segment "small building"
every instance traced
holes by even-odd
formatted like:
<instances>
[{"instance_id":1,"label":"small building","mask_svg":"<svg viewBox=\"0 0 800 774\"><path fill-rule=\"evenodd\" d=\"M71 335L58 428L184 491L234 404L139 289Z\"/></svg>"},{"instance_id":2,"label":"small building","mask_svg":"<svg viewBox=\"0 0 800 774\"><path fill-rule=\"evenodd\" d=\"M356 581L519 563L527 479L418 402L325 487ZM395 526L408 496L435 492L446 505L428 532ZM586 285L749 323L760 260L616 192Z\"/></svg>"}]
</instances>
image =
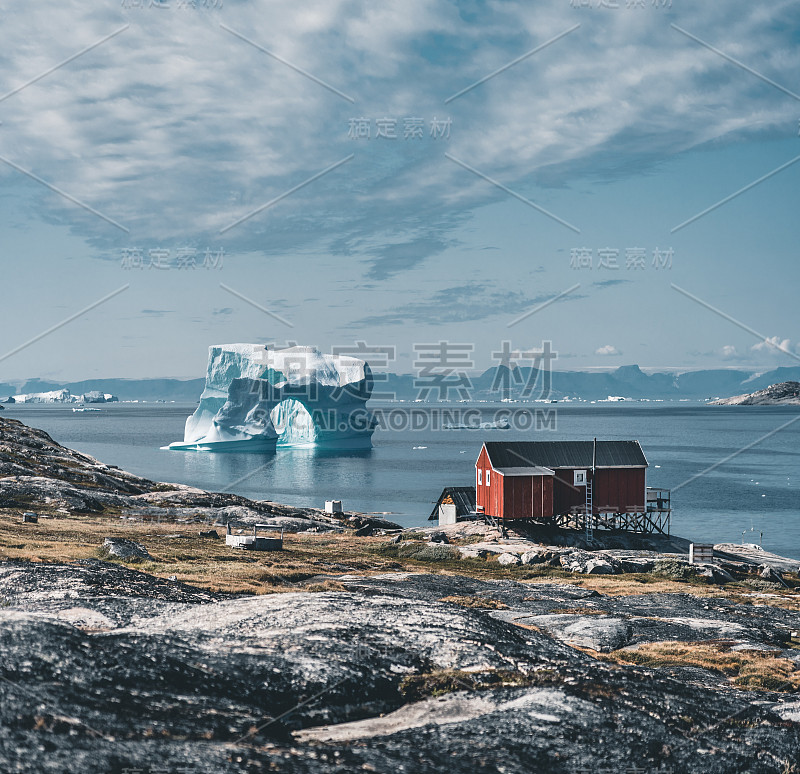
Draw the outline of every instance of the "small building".
<instances>
[{"instance_id":1,"label":"small building","mask_svg":"<svg viewBox=\"0 0 800 774\"><path fill-rule=\"evenodd\" d=\"M259 551L280 551L283 547L283 533L282 529L280 537L269 537L258 535L258 530L272 529L268 525L254 524L252 534L233 534L229 523L228 522L226 532L226 544L230 547L239 549Z\"/></svg>"},{"instance_id":2,"label":"small building","mask_svg":"<svg viewBox=\"0 0 800 774\"><path fill-rule=\"evenodd\" d=\"M430 515L428 520L439 520L440 525L454 523L475 514L476 508L476 492L475 487L469 486L445 487L438 499Z\"/></svg>"},{"instance_id":3,"label":"small building","mask_svg":"<svg viewBox=\"0 0 800 774\"><path fill-rule=\"evenodd\" d=\"M501 522L524 519L551 523L557 526L583 528L588 532L597 527L652 532L669 532L670 503L668 490L658 490L658 497L647 490L645 475L648 463L638 441L589 441L525 441L484 443L476 462L476 511Z\"/></svg>"}]
</instances>

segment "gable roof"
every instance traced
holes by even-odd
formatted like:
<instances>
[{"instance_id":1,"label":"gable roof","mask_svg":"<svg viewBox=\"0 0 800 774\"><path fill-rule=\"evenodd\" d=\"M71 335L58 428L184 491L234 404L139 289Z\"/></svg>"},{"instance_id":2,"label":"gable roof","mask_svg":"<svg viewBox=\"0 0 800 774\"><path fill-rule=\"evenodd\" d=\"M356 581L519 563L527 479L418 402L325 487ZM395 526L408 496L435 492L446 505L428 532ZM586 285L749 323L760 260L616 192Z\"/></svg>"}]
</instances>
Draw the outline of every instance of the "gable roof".
<instances>
[{"instance_id":1,"label":"gable roof","mask_svg":"<svg viewBox=\"0 0 800 774\"><path fill-rule=\"evenodd\" d=\"M438 507L448 495L456 506L456 513L457 517L476 512L476 491L474 486L462 486L460 487L445 487L438 499L434 508L428 520L438 519Z\"/></svg>"},{"instance_id":2,"label":"gable roof","mask_svg":"<svg viewBox=\"0 0 800 774\"><path fill-rule=\"evenodd\" d=\"M594 442L590 441L521 441L511 442L487 441L484 445L493 468L545 467L550 468L591 468ZM596 445L596 467L601 468L632 467L647 467L648 463L638 441L605 441L597 440Z\"/></svg>"}]
</instances>

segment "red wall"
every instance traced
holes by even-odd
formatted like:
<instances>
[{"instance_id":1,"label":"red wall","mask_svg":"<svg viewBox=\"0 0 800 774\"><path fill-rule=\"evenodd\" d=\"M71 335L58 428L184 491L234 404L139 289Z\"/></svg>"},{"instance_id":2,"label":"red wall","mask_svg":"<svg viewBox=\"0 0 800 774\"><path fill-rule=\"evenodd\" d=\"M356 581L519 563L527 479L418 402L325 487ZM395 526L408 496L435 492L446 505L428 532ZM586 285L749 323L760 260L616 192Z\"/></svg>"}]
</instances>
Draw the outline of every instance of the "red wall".
<instances>
[{"instance_id":1,"label":"red wall","mask_svg":"<svg viewBox=\"0 0 800 774\"><path fill-rule=\"evenodd\" d=\"M483 506L483 512L494 517L503 517L503 478L492 470L485 448L483 448L476 464L476 504L480 513L480 506ZM477 469L482 471L481 484L478 486ZM490 470L490 485L486 485L486 470Z\"/></svg>"},{"instance_id":2,"label":"red wall","mask_svg":"<svg viewBox=\"0 0 800 774\"><path fill-rule=\"evenodd\" d=\"M585 507L585 489L582 487L573 488L574 473L572 469L555 469L554 494L554 502L553 509L555 514L566 514Z\"/></svg>"},{"instance_id":3,"label":"red wall","mask_svg":"<svg viewBox=\"0 0 800 774\"><path fill-rule=\"evenodd\" d=\"M598 513L614 513L629 512L640 513L645 510L645 469L640 468L597 469L595 476L595 484L593 490L593 512Z\"/></svg>"},{"instance_id":4,"label":"red wall","mask_svg":"<svg viewBox=\"0 0 800 774\"><path fill-rule=\"evenodd\" d=\"M612 468L596 470L593 482L593 513L613 513L632 512L639 513L645 511L645 468ZM554 514L566 514L585 507L585 487L573 487L573 470L560 469L556 471L556 480L554 484ZM591 479L591 470L586 472Z\"/></svg>"},{"instance_id":5,"label":"red wall","mask_svg":"<svg viewBox=\"0 0 800 774\"><path fill-rule=\"evenodd\" d=\"M553 516L552 477L548 476L515 476L503 477L503 494L504 518L509 519L525 518L544 519Z\"/></svg>"}]
</instances>

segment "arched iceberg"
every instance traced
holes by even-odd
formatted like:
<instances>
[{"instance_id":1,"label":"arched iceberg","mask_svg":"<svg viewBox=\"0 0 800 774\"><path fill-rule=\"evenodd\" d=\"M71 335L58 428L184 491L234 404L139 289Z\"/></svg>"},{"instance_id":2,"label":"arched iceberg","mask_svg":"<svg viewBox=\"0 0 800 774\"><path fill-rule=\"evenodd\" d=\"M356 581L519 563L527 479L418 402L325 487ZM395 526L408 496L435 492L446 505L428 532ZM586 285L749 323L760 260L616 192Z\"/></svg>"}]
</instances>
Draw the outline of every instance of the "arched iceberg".
<instances>
[{"instance_id":1,"label":"arched iceberg","mask_svg":"<svg viewBox=\"0 0 800 774\"><path fill-rule=\"evenodd\" d=\"M278 446L310 446L332 449L357 449L370 447L376 420L366 406L374 382L368 363L350 356L324 354L312 347L297 346L278 350L259 344L230 344L210 347L205 389L195 413L186 420L184 440L170 444L167 448L177 450L218 451L274 450Z\"/></svg>"}]
</instances>

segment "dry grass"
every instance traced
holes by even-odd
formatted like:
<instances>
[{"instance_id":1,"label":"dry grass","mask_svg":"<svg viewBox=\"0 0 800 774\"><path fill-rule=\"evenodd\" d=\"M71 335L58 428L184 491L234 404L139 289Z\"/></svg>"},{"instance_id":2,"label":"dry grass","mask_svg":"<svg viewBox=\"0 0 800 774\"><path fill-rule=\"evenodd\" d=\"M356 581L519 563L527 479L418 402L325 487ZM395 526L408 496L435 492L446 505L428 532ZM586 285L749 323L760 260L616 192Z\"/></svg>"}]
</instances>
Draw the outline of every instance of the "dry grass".
<instances>
[{"instance_id":1,"label":"dry grass","mask_svg":"<svg viewBox=\"0 0 800 774\"><path fill-rule=\"evenodd\" d=\"M449 602L466 608L481 609L508 609L508 605L500 601L482 597L470 596L446 596L438 601L445 602Z\"/></svg>"},{"instance_id":2,"label":"dry grass","mask_svg":"<svg viewBox=\"0 0 800 774\"><path fill-rule=\"evenodd\" d=\"M549 614L560 614L579 615L583 616L590 615L602 616L607 614L605 611L587 607L575 607L571 608L559 608L551 610Z\"/></svg>"},{"instance_id":3,"label":"dry grass","mask_svg":"<svg viewBox=\"0 0 800 774\"><path fill-rule=\"evenodd\" d=\"M295 585L326 574L386 572L401 567L376 555L373 550L386 539L355 537L348 535L284 535L284 552L249 552L228 548L223 539L200 538L198 532L209 527L205 524L165 523L144 523L99 516L75 516L41 519L38 524L22 524L18 513L0 512L0 559L18 559L39 562L63 562L102 557L101 546L105 537L127 538L144 545L152 557L152 561L130 563L132 568L160 577L176 576L178 580L217 592L258 594L303 590L326 591L343 590L342 586L323 577L314 583L303 586Z\"/></svg>"},{"instance_id":4,"label":"dry grass","mask_svg":"<svg viewBox=\"0 0 800 774\"><path fill-rule=\"evenodd\" d=\"M681 593L704 597L723 597L746 604L762 604L800 611L800 593L778 590L769 596L752 596L752 590L731 584L724 588L703 584L692 584L646 575L598 576L575 576L560 568L538 565L511 567L480 559L427 561L398 555L397 546L388 543L386 537L356 537L351 533L285 534L285 551L270 553L240 551L226 547L224 540L200 538L198 532L209 528L206 523L152 522L133 521L112 516L75 515L40 518L39 524L22 524L20 511L0 509L0 560L9 558L40 562L62 562L101 557L100 548L105 537L128 538L144 545L154 560L130 566L160 577L176 576L180 580L212 591L256 594L303 590L343 590L326 576L348 573L365 575L391 571L409 571L471 577L484 580L515 580L530 584L533 592L537 583L567 583L609 595L636 595L650 593Z\"/></svg>"},{"instance_id":5,"label":"dry grass","mask_svg":"<svg viewBox=\"0 0 800 774\"><path fill-rule=\"evenodd\" d=\"M505 670L488 669L478 672L455 670L440 670L428 673L409 675L404 678L400 685L400 693L409 701L418 701L431 697L435 697L458 691L484 690L504 686L530 686L549 687L563 684L563 679L555 670L545 669L525 674L515 670Z\"/></svg>"},{"instance_id":6,"label":"dry grass","mask_svg":"<svg viewBox=\"0 0 800 774\"><path fill-rule=\"evenodd\" d=\"M750 690L761 689L773 691L790 692L800 690L800 672L794 662L781 656L780 652L756 651L732 651L729 643L722 641L698 643L672 642L643 643L635 650L618 650L608 654L596 654L595 658L620 663L634 664L654 668L682 666L700 667L726 675L734 686Z\"/></svg>"}]
</instances>

